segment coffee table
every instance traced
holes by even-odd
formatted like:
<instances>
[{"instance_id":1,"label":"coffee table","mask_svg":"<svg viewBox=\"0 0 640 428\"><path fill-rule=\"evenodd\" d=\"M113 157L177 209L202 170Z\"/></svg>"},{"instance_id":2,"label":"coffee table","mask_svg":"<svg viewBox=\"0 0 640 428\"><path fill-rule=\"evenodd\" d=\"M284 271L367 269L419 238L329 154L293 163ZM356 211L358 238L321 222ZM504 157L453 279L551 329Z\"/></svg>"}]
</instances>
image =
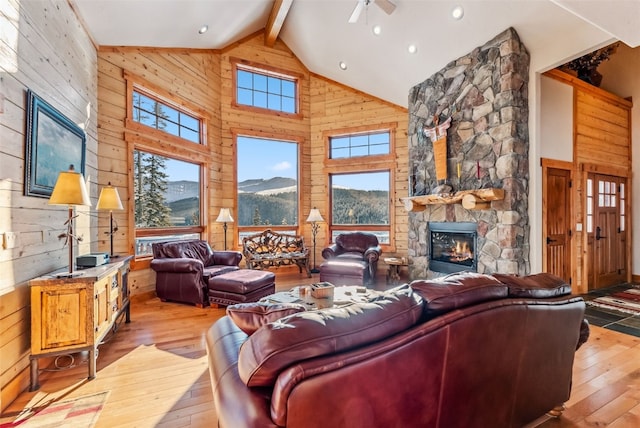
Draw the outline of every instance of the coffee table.
<instances>
[{"instance_id":1,"label":"coffee table","mask_svg":"<svg viewBox=\"0 0 640 428\"><path fill-rule=\"evenodd\" d=\"M261 302L276 303L296 303L303 304L309 310L314 310L326 308L346 306L353 303L369 301L372 297L382 293L378 291L369 289L363 286L341 286L335 287L333 297L327 298L316 298L312 297L309 284L301 286L297 286L287 291L278 292L260 299Z\"/></svg>"}]
</instances>

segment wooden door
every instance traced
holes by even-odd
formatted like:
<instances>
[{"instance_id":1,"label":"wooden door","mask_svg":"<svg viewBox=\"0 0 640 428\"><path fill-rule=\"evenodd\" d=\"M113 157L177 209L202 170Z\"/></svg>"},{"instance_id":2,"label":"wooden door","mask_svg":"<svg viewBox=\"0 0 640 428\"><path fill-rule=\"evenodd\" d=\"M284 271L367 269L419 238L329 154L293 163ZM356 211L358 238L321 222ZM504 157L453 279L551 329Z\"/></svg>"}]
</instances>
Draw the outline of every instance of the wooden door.
<instances>
[{"instance_id":1,"label":"wooden door","mask_svg":"<svg viewBox=\"0 0 640 428\"><path fill-rule=\"evenodd\" d=\"M562 278L569 283L571 278L570 247L571 228L570 223L570 192L571 174L570 170L554 168L545 168L546 174L545 178L546 182L544 200L545 204L543 224L545 225L543 238L545 267L543 271L551 273Z\"/></svg>"},{"instance_id":2,"label":"wooden door","mask_svg":"<svg viewBox=\"0 0 640 428\"><path fill-rule=\"evenodd\" d=\"M604 175L594 174L593 179L594 188L593 209L593 227L591 231L593 243L593 275L589 275L594 279L593 288L603 288L624 282L626 278L626 218L625 207L626 197L625 193L626 183L625 178Z\"/></svg>"}]
</instances>

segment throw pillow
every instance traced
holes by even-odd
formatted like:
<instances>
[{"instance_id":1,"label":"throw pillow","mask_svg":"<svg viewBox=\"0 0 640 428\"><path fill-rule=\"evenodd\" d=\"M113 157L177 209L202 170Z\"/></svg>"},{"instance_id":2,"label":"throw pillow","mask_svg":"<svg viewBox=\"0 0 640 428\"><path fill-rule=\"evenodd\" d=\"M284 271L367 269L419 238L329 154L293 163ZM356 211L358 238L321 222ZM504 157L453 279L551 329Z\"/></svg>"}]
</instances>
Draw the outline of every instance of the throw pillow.
<instances>
[{"instance_id":1,"label":"throw pillow","mask_svg":"<svg viewBox=\"0 0 640 428\"><path fill-rule=\"evenodd\" d=\"M262 326L298 312L302 312L306 310L305 306L300 304L289 303L250 302L252 303L241 303L228 306L226 310L227 314L237 326L249 336Z\"/></svg>"},{"instance_id":2,"label":"throw pillow","mask_svg":"<svg viewBox=\"0 0 640 428\"><path fill-rule=\"evenodd\" d=\"M562 279L550 273L541 273L525 276L521 276L502 274L494 274L494 277L509 287L509 296L513 297L532 298L546 298L557 297L571 294L571 286Z\"/></svg>"},{"instance_id":3,"label":"throw pillow","mask_svg":"<svg viewBox=\"0 0 640 428\"><path fill-rule=\"evenodd\" d=\"M424 307L425 315L430 317L489 300L494 300L506 297L508 293L508 287L490 275L468 272L449 275L431 280L415 280L409 284L425 300Z\"/></svg>"}]
</instances>

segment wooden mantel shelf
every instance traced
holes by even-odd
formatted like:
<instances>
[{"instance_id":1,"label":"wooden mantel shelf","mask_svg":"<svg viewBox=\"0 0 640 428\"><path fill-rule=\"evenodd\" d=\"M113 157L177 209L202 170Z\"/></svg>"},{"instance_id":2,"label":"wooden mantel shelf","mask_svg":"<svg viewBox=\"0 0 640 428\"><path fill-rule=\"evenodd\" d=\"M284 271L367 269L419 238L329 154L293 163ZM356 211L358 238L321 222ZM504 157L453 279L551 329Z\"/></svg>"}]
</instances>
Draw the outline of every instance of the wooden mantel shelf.
<instances>
[{"instance_id":1,"label":"wooden mantel shelf","mask_svg":"<svg viewBox=\"0 0 640 428\"><path fill-rule=\"evenodd\" d=\"M424 211L427 205L446 204L462 203L464 208L473 210L486 209L490 208L491 201L504 199L504 189L494 188L489 188L485 189L477 189L465 190L450 194L436 194L399 198L403 203L406 210L410 212L415 212Z\"/></svg>"}]
</instances>

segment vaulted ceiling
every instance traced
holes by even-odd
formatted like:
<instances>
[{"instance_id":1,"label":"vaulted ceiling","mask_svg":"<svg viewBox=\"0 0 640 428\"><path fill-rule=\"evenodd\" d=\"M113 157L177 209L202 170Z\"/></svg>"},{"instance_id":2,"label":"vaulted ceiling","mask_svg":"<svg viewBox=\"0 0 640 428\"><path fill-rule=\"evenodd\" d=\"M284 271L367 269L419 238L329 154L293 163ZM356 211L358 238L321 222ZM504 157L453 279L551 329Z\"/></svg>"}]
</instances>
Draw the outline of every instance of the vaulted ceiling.
<instances>
[{"instance_id":1,"label":"vaulted ceiling","mask_svg":"<svg viewBox=\"0 0 640 428\"><path fill-rule=\"evenodd\" d=\"M531 55L531 70L544 71L613 41L620 40L632 47L640 45L640 0L389 0L397 6L390 15L371 0L71 0L96 43L101 46L135 46L221 49L265 27L270 38L280 37L310 71L396 104L406 106L409 89L428 78L448 63L481 45L509 27L515 28ZM347 22L358 2L365 4L356 24ZM464 13L462 20L455 20L450 12L457 5L462 6ZM407 51L411 43L418 49L413 55ZM209 30L202 35L197 31L205 24ZM376 24L382 29L378 36L372 30ZM345 71L338 67L342 60L348 66Z\"/></svg>"}]
</instances>

